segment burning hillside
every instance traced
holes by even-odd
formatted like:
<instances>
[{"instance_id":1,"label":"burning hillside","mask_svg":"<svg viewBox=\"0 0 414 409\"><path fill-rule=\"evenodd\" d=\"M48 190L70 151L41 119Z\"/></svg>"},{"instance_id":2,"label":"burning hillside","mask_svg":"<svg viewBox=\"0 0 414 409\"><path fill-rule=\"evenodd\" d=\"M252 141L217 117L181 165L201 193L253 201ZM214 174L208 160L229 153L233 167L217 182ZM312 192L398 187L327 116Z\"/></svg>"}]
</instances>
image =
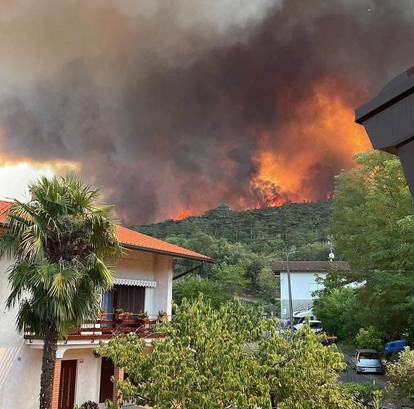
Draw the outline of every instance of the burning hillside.
<instances>
[{"instance_id":1,"label":"burning hillside","mask_svg":"<svg viewBox=\"0 0 414 409\"><path fill-rule=\"evenodd\" d=\"M411 64L410 47L414 40L413 9L411 1L387 2L376 0L316 0L309 5L300 0L185 1L165 2L160 0L83 2L79 0L65 0L52 5L45 0L7 2L0 6L0 49L3 59L0 75L3 84L0 96L0 143L2 163L25 161L51 164L59 173L64 168L77 169L88 182L104 186L108 201L115 203L124 222L144 223L169 217L182 218L226 202L236 209L278 205L286 201L316 201L326 199L332 192L334 174L353 166L352 153L369 148L367 138L353 122L353 109L389 77Z\"/></svg>"}]
</instances>

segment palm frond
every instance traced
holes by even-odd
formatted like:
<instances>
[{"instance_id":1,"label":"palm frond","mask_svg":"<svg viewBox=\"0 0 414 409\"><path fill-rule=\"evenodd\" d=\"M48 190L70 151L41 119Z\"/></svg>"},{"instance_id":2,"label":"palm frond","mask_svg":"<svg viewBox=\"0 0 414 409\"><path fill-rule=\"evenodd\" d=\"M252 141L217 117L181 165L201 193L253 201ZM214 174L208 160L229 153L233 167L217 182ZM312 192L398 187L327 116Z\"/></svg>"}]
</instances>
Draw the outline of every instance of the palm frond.
<instances>
[{"instance_id":1,"label":"palm frond","mask_svg":"<svg viewBox=\"0 0 414 409\"><path fill-rule=\"evenodd\" d=\"M17 323L19 329L27 327L41 335L52 322L62 336L70 327L86 320L96 318L100 304L100 294L112 286L112 272L104 261L108 256L113 257L120 254L120 246L115 235L115 222L110 219L111 206L99 206L95 203L100 191L84 184L74 176L57 176L50 179L43 177L29 187L34 200L27 203L16 201L11 207L8 214L8 231L0 241L0 254L14 256L16 261L9 271L8 277L11 291L6 303L9 308L19 304Z\"/></svg>"}]
</instances>

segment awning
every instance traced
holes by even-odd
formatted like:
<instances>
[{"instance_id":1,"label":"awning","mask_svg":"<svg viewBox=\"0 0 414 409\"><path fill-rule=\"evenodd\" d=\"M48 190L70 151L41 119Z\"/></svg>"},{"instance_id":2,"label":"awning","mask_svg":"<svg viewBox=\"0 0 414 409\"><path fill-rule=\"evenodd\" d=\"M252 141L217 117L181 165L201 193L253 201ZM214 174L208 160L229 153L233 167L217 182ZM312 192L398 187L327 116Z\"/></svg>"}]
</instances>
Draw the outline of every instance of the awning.
<instances>
[{"instance_id":1,"label":"awning","mask_svg":"<svg viewBox=\"0 0 414 409\"><path fill-rule=\"evenodd\" d=\"M142 287L148 287L153 288L157 287L157 283L156 281L148 280L130 279L122 278L114 278L113 283L117 285L137 286Z\"/></svg>"}]
</instances>

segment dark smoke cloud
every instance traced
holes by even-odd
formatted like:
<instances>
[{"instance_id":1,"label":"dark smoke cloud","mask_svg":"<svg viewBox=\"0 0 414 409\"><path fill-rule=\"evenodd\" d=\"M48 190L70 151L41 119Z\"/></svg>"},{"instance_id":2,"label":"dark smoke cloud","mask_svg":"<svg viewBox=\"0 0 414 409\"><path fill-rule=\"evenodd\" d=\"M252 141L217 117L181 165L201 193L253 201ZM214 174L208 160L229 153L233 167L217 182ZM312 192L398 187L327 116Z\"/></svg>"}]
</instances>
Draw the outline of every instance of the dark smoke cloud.
<instances>
[{"instance_id":1,"label":"dark smoke cloud","mask_svg":"<svg viewBox=\"0 0 414 409\"><path fill-rule=\"evenodd\" d=\"M335 78L340 84L341 97L350 106L355 106L391 77L412 64L414 1L402 0L312 0L203 1L87 1L63 0L54 4L41 0L21 0L0 6L0 50L4 63L0 70L3 86L0 92L0 147L4 153L41 160L66 160L80 162L82 175L89 181L104 187L109 201L117 204L118 214L127 223L148 222L176 214L182 207L201 211L225 201L237 208L266 204L249 182L258 174L257 156L264 146L259 134L271 131L272 137L265 147L285 157L303 151L322 150L304 135L288 139L283 129L293 120L294 107L309 96L314 84L327 78ZM305 170L304 188L314 192L313 199L324 199L332 188L333 176L349 163L349 159L331 150L322 154L322 159ZM282 196L286 193L271 185L271 194Z\"/></svg>"}]
</instances>

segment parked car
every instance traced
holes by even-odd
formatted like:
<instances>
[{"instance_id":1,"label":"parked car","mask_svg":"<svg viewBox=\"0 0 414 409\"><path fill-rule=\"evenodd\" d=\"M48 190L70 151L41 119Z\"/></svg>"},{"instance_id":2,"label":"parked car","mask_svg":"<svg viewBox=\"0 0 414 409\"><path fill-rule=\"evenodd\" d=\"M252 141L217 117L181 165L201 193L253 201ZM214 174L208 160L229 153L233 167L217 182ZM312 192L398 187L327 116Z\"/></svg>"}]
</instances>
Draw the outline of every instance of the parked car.
<instances>
[{"instance_id":1,"label":"parked car","mask_svg":"<svg viewBox=\"0 0 414 409\"><path fill-rule=\"evenodd\" d=\"M407 345L407 341L404 339L399 340L391 341L385 344L385 353L387 358L389 358L404 350L404 349Z\"/></svg>"},{"instance_id":2,"label":"parked car","mask_svg":"<svg viewBox=\"0 0 414 409\"><path fill-rule=\"evenodd\" d=\"M307 319L310 320L317 320L317 318L312 309L308 309L310 310L295 311L293 314L293 324L296 325L302 323L304 323Z\"/></svg>"},{"instance_id":3,"label":"parked car","mask_svg":"<svg viewBox=\"0 0 414 409\"><path fill-rule=\"evenodd\" d=\"M313 332L317 334L324 332L322 322L318 320L306 320L302 322L293 326L295 330L299 330L302 328L308 323L312 331Z\"/></svg>"},{"instance_id":4,"label":"parked car","mask_svg":"<svg viewBox=\"0 0 414 409\"><path fill-rule=\"evenodd\" d=\"M358 374L365 373L371 373L384 374L384 366L379 354L376 350L370 349L360 349L356 351L353 360L353 366Z\"/></svg>"}]
</instances>

